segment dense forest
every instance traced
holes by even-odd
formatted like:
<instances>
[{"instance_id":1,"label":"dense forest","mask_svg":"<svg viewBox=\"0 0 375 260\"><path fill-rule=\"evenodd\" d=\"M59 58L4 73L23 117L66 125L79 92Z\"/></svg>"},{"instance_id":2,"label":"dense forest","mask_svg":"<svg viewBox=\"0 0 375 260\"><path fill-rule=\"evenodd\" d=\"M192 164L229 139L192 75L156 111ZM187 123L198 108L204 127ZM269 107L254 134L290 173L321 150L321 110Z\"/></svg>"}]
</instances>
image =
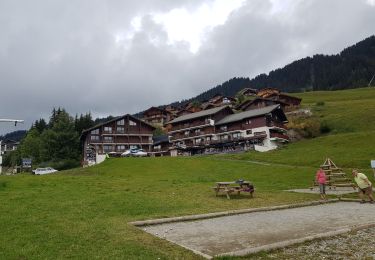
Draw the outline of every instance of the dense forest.
<instances>
[{"instance_id":1,"label":"dense forest","mask_svg":"<svg viewBox=\"0 0 375 260\"><path fill-rule=\"evenodd\" d=\"M354 88L367 86L375 74L375 36L372 36L352 46L345 49L340 53L335 55L323 55L319 54L292 62L284 67L272 71L268 74L261 74L252 79L240 77L236 77L229 80L220 85L208 90L193 98L179 102L172 103L175 107L194 100L201 101L207 100L217 94L234 97L238 91L244 88L252 88L259 89L267 87L277 88L286 92L299 92L323 90L334 90ZM375 78L371 83L375 86Z\"/></svg>"}]
</instances>

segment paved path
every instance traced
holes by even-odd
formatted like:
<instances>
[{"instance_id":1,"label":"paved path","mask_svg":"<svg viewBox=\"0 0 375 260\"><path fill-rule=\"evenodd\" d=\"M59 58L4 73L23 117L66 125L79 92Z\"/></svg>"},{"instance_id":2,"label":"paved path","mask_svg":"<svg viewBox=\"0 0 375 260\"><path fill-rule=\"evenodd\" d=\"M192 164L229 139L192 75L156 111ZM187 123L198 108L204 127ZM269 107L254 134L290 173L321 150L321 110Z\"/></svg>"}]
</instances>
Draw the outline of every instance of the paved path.
<instances>
[{"instance_id":1,"label":"paved path","mask_svg":"<svg viewBox=\"0 0 375 260\"><path fill-rule=\"evenodd\" d=\"M360 204L357 202L339 202L312 206L263 212L258 212L187 222L182 222L143 227L145 231L164 239L199 252L212 256L223 253L245 250L270 244L281 242L292 239L297 239L337 230L358 225L374 222L375 210L375 204Z\"/></svg>"},{"instance_id":2,"label":"paved path","mask_svg":"<svg viewBox=\"0 0 375 260\"><path fill-rule=\"evenodd\" d=\"M358 193L357 187L356 189L354 189L350 187L336 187L336 189L329 189L327 186L326 189L326 194L331 195L341 195L345 194ZM287 191L301 193L307 193L316 194L320 194L319 187L315 187L312 189L309 188L305 189L297 189L285 190Z\"/></svg>"}]
</instances>

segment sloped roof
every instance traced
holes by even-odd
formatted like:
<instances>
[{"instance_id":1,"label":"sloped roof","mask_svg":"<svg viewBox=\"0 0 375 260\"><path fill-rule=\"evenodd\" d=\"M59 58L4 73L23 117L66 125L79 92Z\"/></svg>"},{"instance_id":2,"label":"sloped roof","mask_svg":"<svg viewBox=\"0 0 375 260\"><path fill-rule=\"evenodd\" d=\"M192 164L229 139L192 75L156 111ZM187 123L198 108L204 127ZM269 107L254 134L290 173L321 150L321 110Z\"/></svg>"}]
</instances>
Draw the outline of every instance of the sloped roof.
<instances>
[{"instance_id":1,"label":"sloped roof","mask_svg":"<svg viewBox=\"0 0 375 260\"><path fill-rule=\"evenodd\" d=\"M220 106L222 107L218 107L210 109L204 110L197 112L189 114L184 115L174 119L168 122L167 124L171 123L175 123L190 120L196 118L207 116L214 114L224 109L229 108L228 106Z\"/></svg>"},{"instance_id":2,"label":"sloped roof","mask_svg":"<svg viewBox=\"0 0 375 260\"><path fill-rule=\"evenodd\" d=\"M83 135L88 132L99 127L107 124L124 118L128 116L128 117L133 119L134 120L142 123L154 129L155 129L155 127L140 119L129 114L127 114L125 115L116 117L112 119L96 125L88 129L86 129L82 131L82 135Z\"/></svg>"},{"instance_id":3,"label":"sloped roof","mask_svg":"<svg viewBox=\"0 0 375 260\"><path fill-rule=\"evenodd\" d=\"M157 136L153 137L154 146L155 145L157 145L163 143L169 143L169 139L168 135L160 135L162 136Z\"/></svg>"},{"instance_id":4,"label":"sloped roof","mask_svg":"<svg viewBox=\"0 0 375 260\"><path fill-rule=\"evenodd\" d=\"M278 103L282 105L286 105L288 104L284 102L276 99L265 98L261 97L254 97L254 99L250 99L243 102L236 107L236 109L240 109L243 110L245 109L252 104L259 101L271 101L275 103Z\"/></svg>"},{"instance_id":5,"label":"sloped roof","mask_svg":"<svg viewBox=\"0 0 375 260\"><path fill-rule=\"evenodd\" d=\"M274 105L265 107L259 109L255 109L243 112L230 115L226 116L226 117L216 123L215 125L227 124L228 123L239 121L244 119L258 116L270 113L276 109L280 107L280 105L276 104L278 105Z\"/></svg>"}]
</instances>

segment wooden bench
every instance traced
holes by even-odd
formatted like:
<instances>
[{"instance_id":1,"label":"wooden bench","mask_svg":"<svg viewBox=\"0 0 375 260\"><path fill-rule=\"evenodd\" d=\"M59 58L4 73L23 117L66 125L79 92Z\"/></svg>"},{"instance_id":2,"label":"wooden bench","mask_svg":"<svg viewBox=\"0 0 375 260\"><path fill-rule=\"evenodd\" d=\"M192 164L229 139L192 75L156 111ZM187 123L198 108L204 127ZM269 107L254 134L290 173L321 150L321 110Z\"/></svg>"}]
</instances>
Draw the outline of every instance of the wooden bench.
<instances>
[{"instance_id":1,"label":"wooden bench","mask_svg":"<svg viewBox=\"0 0 375 260\"><path fill-rule=\"evenodd\" d=\"M230 194L235 193L239 196L241 192L248 192L252 198L253 196L254 191L254 187L250 182L246 181L242 181L244 182L217 182L216 185L218 186L212 188L215 192L215 193L217 197L220 193L224 193L227 197L229 200L230 198Z\"/></svg>"}]
</instances>

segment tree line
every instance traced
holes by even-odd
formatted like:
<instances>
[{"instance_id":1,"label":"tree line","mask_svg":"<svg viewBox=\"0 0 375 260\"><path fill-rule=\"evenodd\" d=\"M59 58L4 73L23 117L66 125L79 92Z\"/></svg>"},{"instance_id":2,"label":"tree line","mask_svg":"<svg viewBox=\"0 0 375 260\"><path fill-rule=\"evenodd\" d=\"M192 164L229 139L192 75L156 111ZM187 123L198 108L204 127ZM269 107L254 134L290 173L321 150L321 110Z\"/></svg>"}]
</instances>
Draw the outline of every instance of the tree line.
<instances>
[{"instance_id":1,"label":"tree line","mask_svg":"<svg viewBox=\"0 0 375 260\"><path fill-rule=\"evenodd\" d=\"M276 88L286 92L299 92L325 90L337 90L366 87L375 75L375 36L371 36L360 42L343 50L343 51L335 55L326 55L318 54L311 57L307 57L293 62L282 68L275 69L268 74L261 74L251 79L247 77L235 77L190 99L183 100L179 102L175 102L171 104L177 107L196 100L201 102L207 100L217 94L234 97L241 89L248 88L260 89L269 87ZM375 86L374 80L372 86Z\"/></svg>"},{"instance_id":2,"label":"tree line","mask_svg":"<svg viewBox=\"0 0 375 260\"><path fill-rule=\"evenodd\" d=\"M65 109L60 108L56 109L54 108L48 122L43 119L36 120L26 135L21 141L17 150L8 153L4 156L3 165L6 166L11 166L20 165L22 158L31 158L34 166L50 166L60 170L76 167L80 165L81 154L81 150L79 137L83 130L91 127L96 124L90 113L82 114L80 116L76 115L74 118L68 114Z\"/></svg>"}]
</instances>

